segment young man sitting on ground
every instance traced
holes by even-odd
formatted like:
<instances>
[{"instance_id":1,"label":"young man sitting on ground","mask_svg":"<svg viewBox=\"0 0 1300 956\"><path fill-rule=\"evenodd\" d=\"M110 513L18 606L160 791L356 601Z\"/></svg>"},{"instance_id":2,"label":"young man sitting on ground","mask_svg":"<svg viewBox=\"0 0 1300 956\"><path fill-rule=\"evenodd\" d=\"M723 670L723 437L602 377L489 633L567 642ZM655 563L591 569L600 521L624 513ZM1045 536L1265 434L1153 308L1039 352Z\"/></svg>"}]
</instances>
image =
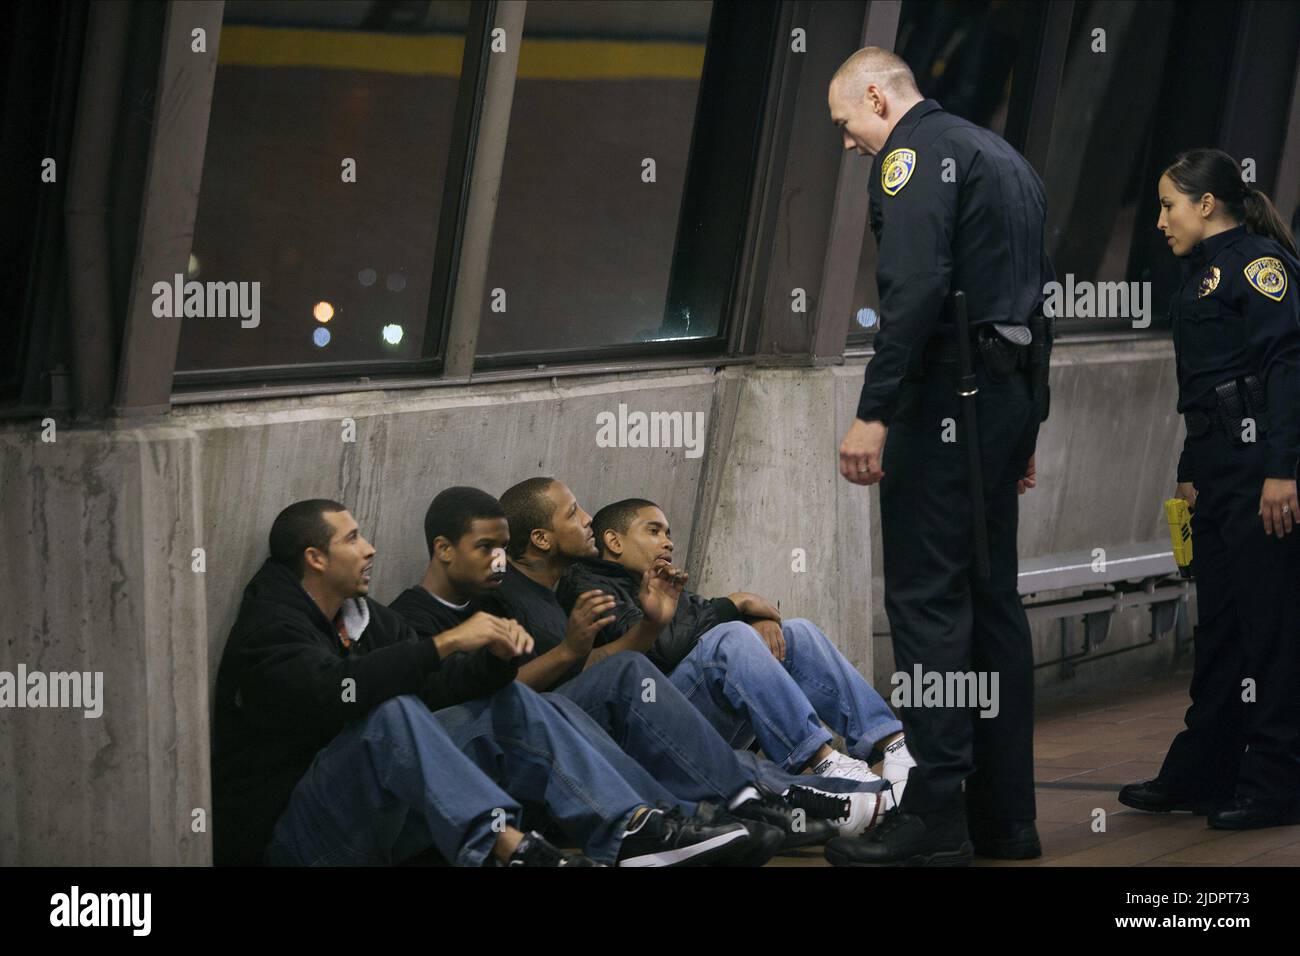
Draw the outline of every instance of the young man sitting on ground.
<instances>
[{"instance_id":1,"label":"young man sitting on ground","mask_svg":"<svg viewBox=\"0 0 1300 956\"><path fill-rule=\"evenodd\" d=\"M680 599L673 619L645 652L733 746L748 746L756 737L764 753L793 773L808 767L812 773L866 780L878 779L867 761L874 751L883 754L883 772L892 789L885 793L884 810L892 809L900 798L913 762L903 738L901 723L880 696L815 625L805 619L782 620L776 607L755 593L739 592L708 600L687 591ZM600 556L574 562L556 588L562 606L573 606L579 594L599 588L617 599L600 640L640 647L633 635L642 616L633 582L653 563L672 560L674 549L667 517L653 501L629 498L601 508L591 522ZM847 756L830 748L831 735L824 723L846 740Z\"/></svg>"},{"instance_id":2,"label":"young man sitting on ground","mask_svg":"<svg viewBox=\"0 0 1300 956\"><path fill-rule=\"evenodd\" d=\"M613 621L614 596L595 589L579 594L567 614L557 599L554 586L574 561L598 555L589 517L564 483L548 478L530 478L504 492L501 502L509 523L509 562L505 577L484 604L490 611L517 619L536 640L536 657L520 669L520 679L573 699L609 731L618 743L647 767L673 794L690 799L714 799L735 789L718 789L715 779L725 769L730 788L756 782L786 800L765 798L768 805L787 814L792 805L809 816L836 820L840 834L854 835L873 825L883 801L876 797L884 782L833 776L800 776L749 753L735 751L644 654L676 612L676 596L672 607L661 604L617 641L595 647L596 634ZM640 691L648 680L658 689L654 707L639 705ZM615 687L600 675L621 672L632 678ZM659 763L655 751L666 751L678 766ZM699 793L698 782L713 785L713 796ZM647 739L629 741L628 726ZM638 607L645 600L646 588L637 588Z\"/></svg>"},{"instance_id":3,"label":"young man sitting on ground","mask_svg":"<svg viewBox=\"0 0 1300 956\"><path fill-rule=\"evenodd\" d=\"M293 504L277 517L270 532L270 558L249 583L218 672L214 749L215 842L217 863L328 864L402 863L432 848L457 865L477 866L492 858L507 865L568 866L606 862L641 866L731 859L748 850L749 834L740 826L703 827L650 807L554 708L514 682L515 660L531 650L532 640L514 623L483 615L433 638L417 636L397 615L368 597L374 551L342 504L320 499ZM568 836L586 847L592 858L562 853L535 833L525 834L515 826L522 808L515 798L544 806Z\"/></svg>"}]
</instances>

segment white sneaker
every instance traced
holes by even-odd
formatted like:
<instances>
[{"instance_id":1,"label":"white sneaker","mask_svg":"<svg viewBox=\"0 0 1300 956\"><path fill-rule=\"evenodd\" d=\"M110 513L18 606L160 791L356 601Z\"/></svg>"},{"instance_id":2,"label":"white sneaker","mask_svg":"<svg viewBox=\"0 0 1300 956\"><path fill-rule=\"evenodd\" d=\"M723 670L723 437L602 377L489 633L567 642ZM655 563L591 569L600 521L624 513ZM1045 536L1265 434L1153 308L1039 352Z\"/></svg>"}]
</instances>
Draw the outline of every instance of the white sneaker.
<instances>
[{"instance_id":1,"label":"white sneaker","mask_svg":"<svg viewBox=\"0 0 1300 956\"><path fill-rule=\"evenodd\" d=\"M882 771L885 778L891 785L894 803L901 801L907 782L910 770L917 765L915 760L908 750L904 739L900 739L885 749Z\"/></svg>"},{"instance_id":2,"label":"white sneaker","mask_svg":"<svg viewBox=\"0 0 1300 956\"><path fill-rule=\"evenodd\" d=\"M840 778L863 782L879 781L881 777L872 771L869 764L864 761L848 756L837 751L833 751L830 756L811 768L810 773L814 775Z\"/></svg>"},{"instance_id":3,"label":"white sneaker","mask_svg":"<svg viewBox=\"0 0 1300 956\"><path fill-rule=\"evenodd\" d=\"M811 816L827 819L836 826L840 837L855 837L873 827L879 819L881 808L880 794L869 792L834 793L798 784L785 792L785 799L792 807L801 808Z\"/></svg>"}]
</instances>

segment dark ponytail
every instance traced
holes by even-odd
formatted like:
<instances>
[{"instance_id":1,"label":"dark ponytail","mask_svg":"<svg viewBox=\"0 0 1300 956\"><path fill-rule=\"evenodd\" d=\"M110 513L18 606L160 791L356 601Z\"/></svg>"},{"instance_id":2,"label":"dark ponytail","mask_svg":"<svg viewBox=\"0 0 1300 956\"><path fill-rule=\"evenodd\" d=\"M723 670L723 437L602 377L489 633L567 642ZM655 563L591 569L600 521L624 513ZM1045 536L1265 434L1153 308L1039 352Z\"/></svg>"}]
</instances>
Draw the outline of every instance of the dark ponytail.
<instances>
[{"instance_id":1,"label":"dark ponytail","mask_svg":"<svg viewBox=\"0 0 1300 956\"><path fill-rule=\"evenodd\" d=\"M1244 198L1245 222L1248 232L1272 238L1289 251L1293 257L1300 256L1292 234L1268 196L1262 192L1251 187Z\"/></svg>"},{"instance_id":2,"label":"dark ponytail","mask_svg":"<svg viewBox=\"0 0 1300 956\"><path fill-rule=\"evenodd\" d=\"M1208 192L1223 203L1232 219L1244 224L1250 233L1271 238L1281 245L1294 256L1298 255L1295 239L1267 195L1242 182L1238 162L1226 153L1216 149L1194 149L1178 155L1164 172L1182 193L1197 199Z\"/></svg>"}]
</instances>

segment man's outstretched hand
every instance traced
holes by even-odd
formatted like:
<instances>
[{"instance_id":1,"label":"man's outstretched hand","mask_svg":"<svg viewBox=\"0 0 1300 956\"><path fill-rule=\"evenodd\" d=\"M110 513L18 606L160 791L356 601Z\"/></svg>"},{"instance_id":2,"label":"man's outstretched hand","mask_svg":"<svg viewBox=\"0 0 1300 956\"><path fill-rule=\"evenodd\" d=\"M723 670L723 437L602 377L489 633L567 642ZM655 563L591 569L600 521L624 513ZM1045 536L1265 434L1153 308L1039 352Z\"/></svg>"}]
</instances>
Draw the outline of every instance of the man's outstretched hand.
<instances>
[{"instance_id":1,"label":"man's outstretched hand","mask_svg":"<svg viewBox=\"0 0 1300 956\"><path fill-rule=\"evenodd\" d=\"M505 619L480 611L457 626L436 636L434 640L441 657L460 652L470 652L486 646L494 656L506 661L533 652L534 640L522 626L512 619Z\"/></svg>"},{"instance_id":2,"label":"man's outstretched hand","mask_svg":"<svg viewBox=\"0 0 1300 956\"><path fill-rule=\"evenodd\" d=\"M675 614L678 602L688 577L686 572L672 565L667 560L656 560L644 573L638 595L638 603L646 620L660 626L665 626L670 622Z\"/></svg>"}]
</instances>

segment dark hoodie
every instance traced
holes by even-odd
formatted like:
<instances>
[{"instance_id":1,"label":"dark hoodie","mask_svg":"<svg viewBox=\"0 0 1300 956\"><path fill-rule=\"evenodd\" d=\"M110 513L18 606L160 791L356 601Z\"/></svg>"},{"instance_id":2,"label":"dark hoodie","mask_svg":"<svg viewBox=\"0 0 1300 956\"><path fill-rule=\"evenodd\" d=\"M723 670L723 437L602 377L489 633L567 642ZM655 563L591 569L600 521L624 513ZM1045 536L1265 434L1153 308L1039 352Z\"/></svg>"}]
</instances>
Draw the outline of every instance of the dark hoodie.
<instances>
[{"instance_id":1,"label":"dark hoodie","mask_svg":"<svg viewBox=\"0 0 1300 956\"><path fill-rule=\"evenodd\" d=\"M600 559L579 560L568 568L558 583L556 594L566 613L571 611L579 594L596 588L613 595L617 602L613 610L616 620L601 631L597 643L602 644L617 639L639 623L643 616L636 599L640 588L641 575L631 572L617 563ZM739 619L741 615L733 602L725 597L706 599L683 589L673 620L660 633L647 657L667 675L689 654L704 633L719 624Z\"/></svg>"},{"instance_id":2,"label":"dark hoodie","mask_svg":"<svg viewBox=\"0 0 1300 956\"><path fill-rule=\"evenodd\" d=\"M288 569L268 559L245 589L239 613L224 650L217 676L213 744L214 848L216 864L259 864L275 824L289 802L290 794L318 752L349 724L389 698L419 693L431 709L439 709L490 693L514 678L514 669L503 663L478 669L443 665L432 641L418 636L396 613L368 598L353 598L343 603L352 645L346 650L335 627ZM345 695L345 678L353 681Z\"/></svg>"}]
</instances>

